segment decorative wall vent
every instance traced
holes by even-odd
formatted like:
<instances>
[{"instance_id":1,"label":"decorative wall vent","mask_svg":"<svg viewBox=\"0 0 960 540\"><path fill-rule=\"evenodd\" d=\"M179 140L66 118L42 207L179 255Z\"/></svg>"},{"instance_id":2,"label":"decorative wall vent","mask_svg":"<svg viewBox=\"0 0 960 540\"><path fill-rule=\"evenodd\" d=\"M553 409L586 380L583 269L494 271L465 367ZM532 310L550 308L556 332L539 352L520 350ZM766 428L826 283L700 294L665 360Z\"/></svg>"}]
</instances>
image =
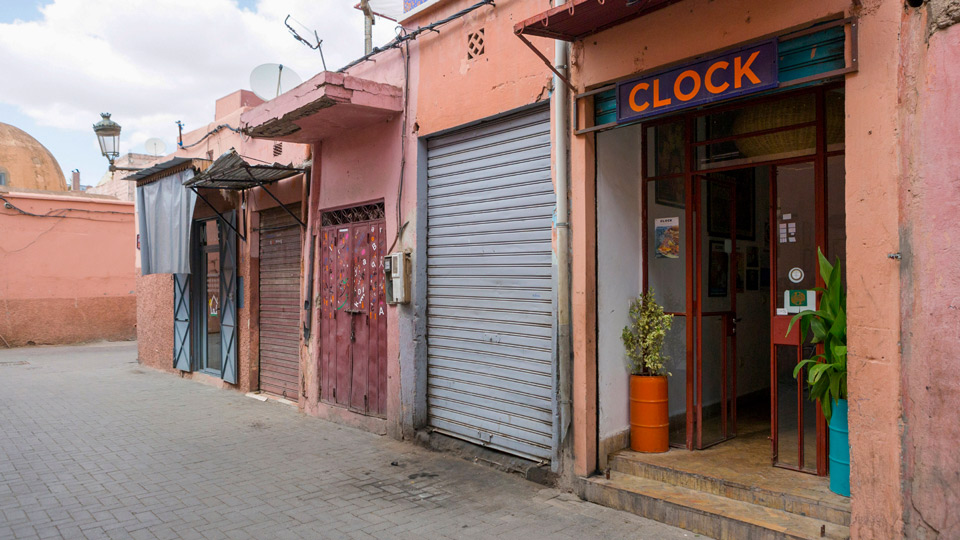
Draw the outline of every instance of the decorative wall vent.
<instances>
[{"instance_id":1,"label":"decorative wall vent","mask_svg":"<svg viewBox=\"0 0 960 540\"><path fill-rule=\"evenodd\" d=\"M282 142L276 142L273 146L273 157L277 157L281 155L283 151Z\"/></svg>"},{"instance_id":2,"label":"decorative wall vent","mask_svg":"<svg viewBox=\"0 0 960 540\"><path fill-rule=\"evenodd\" d=\"M468 33L467 50L467 59L474 59L484 54L484 29L481 28L475 32Z\"/></svg>"},{"instance_id":3,"label":"decorative wall vent","mask_svg":"<svg viewBox=\"0 0 960 540\"><path fill-rule=\"evenodd\" d=\"M385 215L384 206L383 202L323 212L321 218L322 226L338 225L383 219Z\"/></svg>"}]
</instances>

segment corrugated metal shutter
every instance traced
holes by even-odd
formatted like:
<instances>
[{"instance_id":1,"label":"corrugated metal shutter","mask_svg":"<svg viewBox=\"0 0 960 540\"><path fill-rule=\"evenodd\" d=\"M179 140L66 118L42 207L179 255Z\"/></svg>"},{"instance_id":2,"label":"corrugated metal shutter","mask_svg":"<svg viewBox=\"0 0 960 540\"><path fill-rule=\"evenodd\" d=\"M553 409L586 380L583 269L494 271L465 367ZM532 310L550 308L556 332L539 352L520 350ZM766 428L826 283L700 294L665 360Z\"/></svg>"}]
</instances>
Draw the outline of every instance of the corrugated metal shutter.
<instances>
[{"instance_id":1,"label":"corrugated metal shutter","mask_svg":"<svg viewBox=\"0 0 960 540\"><path fill-rule=\"evenodd\" d=\"M280 207L260 212L260 281L260 387L262 391L278 395L296 401L300 386L299 349L301 238L301 226ZM299 212L299 205L289 208L295 213Z\"/></svg>"},{"instance_id":2,"label":"corrugated metal shutter","mask_svg":"<svg viewBox=\"0 0 960 540\"><path fill-rule=\"evenodd\" d=\"M428 412L430 425L438 431L529 458L548 459L553 455L554 412L554 269L552 261L552 221L555 199L551 176L549 106L542 106L431 139L428 143L428 245L427 260Z\"/></svg>"}]
</instances>

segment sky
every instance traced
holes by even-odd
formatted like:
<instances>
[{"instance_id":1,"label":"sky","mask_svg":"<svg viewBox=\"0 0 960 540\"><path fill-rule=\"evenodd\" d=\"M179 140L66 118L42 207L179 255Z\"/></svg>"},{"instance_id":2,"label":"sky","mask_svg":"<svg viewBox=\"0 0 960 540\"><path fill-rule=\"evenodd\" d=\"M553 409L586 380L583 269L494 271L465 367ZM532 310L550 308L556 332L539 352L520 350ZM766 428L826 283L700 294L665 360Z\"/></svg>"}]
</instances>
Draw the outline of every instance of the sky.
<instances>
[{"instance_id":1,"label":"sky","mask_svg":"<svg viewBox=\"0 0 960 540\"><path fill-rule=\"evenodd\" d=\"M174 151L179 119L189 132L213 121L215 100L239 89L250 89L250 72L262 63L280 63L296 72L304 81L323 69L319 53L292 38L283 22L288 13L301 35L312 36L315 29L323 41L323 52L328 68L334 70L363 55L363 16L356 8L357 0L0 0L0 122L11 124L31 134L53 153L69 182L71 169L80 169L82 185L95 185L108 168L91 127L107 111L121 127L120 152L146 153L143 142L155 136L166 142L166 153ZM374 26L374 46L384 44L395 36L396 23L381 18Z\"/></svg>"}]
</instances>

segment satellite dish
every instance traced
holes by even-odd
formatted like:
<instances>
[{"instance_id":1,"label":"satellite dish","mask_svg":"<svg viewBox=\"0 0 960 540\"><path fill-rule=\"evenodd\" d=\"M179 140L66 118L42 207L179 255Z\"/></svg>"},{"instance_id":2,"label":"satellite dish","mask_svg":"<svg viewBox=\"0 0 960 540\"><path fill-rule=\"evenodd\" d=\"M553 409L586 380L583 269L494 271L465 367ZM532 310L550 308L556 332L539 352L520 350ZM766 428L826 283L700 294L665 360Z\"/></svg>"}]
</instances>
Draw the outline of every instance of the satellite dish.
<instances>
[{"instance_id":1,"label":"satellite dish","mask_svg":"<svg viewBox=\"0 0 960 540\"><path fill-rule=\"evenodd\" d=\"M271 100L301 84L302 80L293 70L280 64L270 63L266 63L257 67L251 72L250 79L251 88L255 95L266 101Z\"/></svg>"},{"instance_id":2,"label":"satellite dish","mask_svg":"<svg viewBox=\"0 0 960 540\"><path fill-rule=\"evenodd\" d=\"M161 139L157 138L149 138L144 144L146 151L154 156L159 156L165 153L166 145Z\"/></svg>"}]
</instances>

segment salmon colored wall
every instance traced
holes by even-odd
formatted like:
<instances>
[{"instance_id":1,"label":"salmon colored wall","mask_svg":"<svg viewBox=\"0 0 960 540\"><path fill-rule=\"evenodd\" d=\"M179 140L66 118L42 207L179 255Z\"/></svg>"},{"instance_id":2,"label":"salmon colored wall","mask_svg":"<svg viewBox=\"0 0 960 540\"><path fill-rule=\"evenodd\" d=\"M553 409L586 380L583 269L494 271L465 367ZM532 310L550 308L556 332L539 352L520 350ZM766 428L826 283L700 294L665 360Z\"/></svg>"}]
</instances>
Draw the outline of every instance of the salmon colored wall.
<instances>
[{"instance_id":1,"label":"salmon colored wall","mask_svg":"<svg viewBox=\"0 0 960 540\"><path fill-rule=\"evenodd\" d=\"M482 7L457 20L444 25L439 33L426 32L416 42L420 52L419 89L420 103L416 118L422 136L547 99L550 91L552 74L541 60L512 33L514 24L551 7L549 0L498 0L495 7ZM415 28L446 17L476 3L472 0L451 1L405 21L407 28ZM467 34L484 28L485 53L472 60L467 60ZM533 38L533 42L543 54L552 60L554 52L552 40Z\"/></svg>"},{"instance_id":2,"label":"salmon colored wall","mask_svg":"<svg viewBox=\"0 0 960 540\"><path fill-rule=\"evenodd\" d=\"M134 210L133 203L100 198L34 193L0 192L11 205L33 214L55 214L63 217L32 217L0 206L0 328L0 334L11 347L32 344L64 344L98 340L130 340L135 336L136 294L135 269L129 255L134 242Z\"/></svg>"},{"instance_id":3,"label":"salmon colored wall","mask_svg":"<svg viewBox=\"0 0 960 540\"><path fill-rule=\"evenodd\" d=\"M900 160L904 178L899 191L902 262L900 268L903 362L902 379L905 422L903 451L906 494L904 534L910 538L960 538L960 517L956 510L960 504L960 426L956 415L960 407L960 259L956 256L960 234L960 194L957 149L960 139L960 72L960 26L950 26L929 34L927 21L933 19L927 8L904 12L901 51L902 63L900 97L903 107L899 127L904 136Z\"/></svg>"},{"instance_id":4,"label":"salmon colored wall","mask_svg":"<svg viewBox=\"0 0 960 540\"><path fill-rule=\"evenodd\" d=\"M853 514L851 530L856 538L888 538L900 535L903 511L900 466L900 429L899 278L897 265L885 257L898 250L898 163L897 142L898 94L898 34L903 3L895 0L865 0L859 10L845 0L813 2L767 2L759 0L687 0L588 38L574 47L574 80L581 90L616 79L789 29L833 15L859 15L860 47L859 72L846 77L847 207L850 373ZM572 151L574 178L573 224L574 236L574 264L575 424L578 474L585 474L596 468L595 351L595 282L592 271L595 254L594 181L594 136L574 136Z\"/></svg>"}]
</instances>

